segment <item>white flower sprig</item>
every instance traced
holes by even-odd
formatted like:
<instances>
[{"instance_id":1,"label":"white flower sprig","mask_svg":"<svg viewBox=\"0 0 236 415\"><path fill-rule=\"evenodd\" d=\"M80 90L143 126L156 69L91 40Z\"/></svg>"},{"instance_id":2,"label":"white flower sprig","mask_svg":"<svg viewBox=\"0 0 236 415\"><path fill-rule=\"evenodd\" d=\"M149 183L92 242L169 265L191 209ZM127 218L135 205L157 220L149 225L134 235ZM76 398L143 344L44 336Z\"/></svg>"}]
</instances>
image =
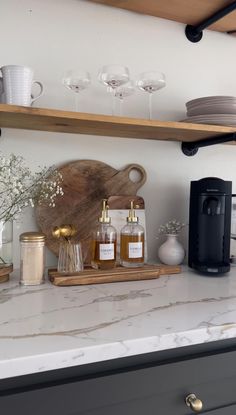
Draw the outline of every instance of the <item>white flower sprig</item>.
<instances>
[{"instance_id":1,"label":"white flower sprig","mask_svg":"<svg viewBox=\"0 0 236 415\"><path fill-rule=\"evenodd\" d=\"M185 225L185 224L180 222L175 219L169 221L165 224L160 226L158 232L159 235L168 235L166 234L178 235L182 229Z\"/></svg>"},{"instance_id":2,"label":"white flower sprig","mask_svg":"<svg viewBox=\"0 0 236 415\"><path fill-rule=\"evenodd\" d=\"M12 219L16 219L23 209L29 206L33 207L44 202L48 203L49 206L54 207L56 198L63 195L63 191L61 186L62 176L59 172L52 167L48 168L41 168L37 173L32 173L26 165L23 157L12 154L8 157L5 157L0 154L0 220L6 222ZM50 179L46 178L50 175Z\"/></svg>"}]
</instances>

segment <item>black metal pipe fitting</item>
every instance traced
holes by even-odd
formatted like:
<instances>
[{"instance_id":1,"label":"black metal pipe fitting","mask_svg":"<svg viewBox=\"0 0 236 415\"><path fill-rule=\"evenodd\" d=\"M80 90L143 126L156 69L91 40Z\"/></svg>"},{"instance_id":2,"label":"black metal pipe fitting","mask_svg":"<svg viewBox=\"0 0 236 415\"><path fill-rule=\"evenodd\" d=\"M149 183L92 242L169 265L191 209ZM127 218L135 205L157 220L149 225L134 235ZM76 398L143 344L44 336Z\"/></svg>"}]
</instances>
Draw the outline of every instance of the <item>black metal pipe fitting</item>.
<instances>
[{"instance_id":1,"label":"black metal pipe fitting","mask_svg":"<svg viewBox=\"0 0 236 415\"><path fill-rule=\"evenodd\" d=\"M218 11L198 25L195 26L189 25L186 26L185 31L186 36L191 42L195 43L200 41L203 35L203 30L222 18L235 10L236 10L236 1L233 2L222 9Z\"/></svg>"}]
</instances>

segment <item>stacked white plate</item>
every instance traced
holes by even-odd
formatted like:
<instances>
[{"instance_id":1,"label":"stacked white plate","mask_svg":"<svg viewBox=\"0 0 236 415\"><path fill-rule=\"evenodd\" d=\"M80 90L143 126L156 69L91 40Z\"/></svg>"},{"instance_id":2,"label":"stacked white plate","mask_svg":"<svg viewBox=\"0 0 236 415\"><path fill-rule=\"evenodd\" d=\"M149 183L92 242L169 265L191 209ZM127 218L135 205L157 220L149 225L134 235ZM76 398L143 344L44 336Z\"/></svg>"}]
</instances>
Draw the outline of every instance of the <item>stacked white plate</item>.
<instances>
[{"instance_id":1,"label":"stacked white plate","mask_svg":"<svg viewBox=\"0 0 236 415\"><path fill-rule=\"evenodd\" d=\"M236 97L228 96L211 96L209 97L204 97L192 100L186 103L187 113L187 118L181 121L192 123L213 124L217 125L236 126Z\"/></svg>"}]
</instances>

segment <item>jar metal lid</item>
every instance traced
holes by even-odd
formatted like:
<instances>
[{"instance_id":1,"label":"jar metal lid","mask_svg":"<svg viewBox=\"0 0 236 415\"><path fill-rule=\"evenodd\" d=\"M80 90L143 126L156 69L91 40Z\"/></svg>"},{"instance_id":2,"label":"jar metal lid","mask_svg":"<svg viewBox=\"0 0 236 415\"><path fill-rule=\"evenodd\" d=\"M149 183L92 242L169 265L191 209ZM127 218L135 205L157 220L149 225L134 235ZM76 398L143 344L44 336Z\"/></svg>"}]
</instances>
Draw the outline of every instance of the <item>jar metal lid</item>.
<instances>
[{"instance_id":1,"label":"jar metal lid","mask_svg":"<svg viewBox=\"0 0 236 415\"><path fill-rule=\"evenodd\" d=\"M20 241L40 241L44 242L46 239L46 235L42 233L38 232L25 232L20 235Z\"/></svg>"}]
</instances>

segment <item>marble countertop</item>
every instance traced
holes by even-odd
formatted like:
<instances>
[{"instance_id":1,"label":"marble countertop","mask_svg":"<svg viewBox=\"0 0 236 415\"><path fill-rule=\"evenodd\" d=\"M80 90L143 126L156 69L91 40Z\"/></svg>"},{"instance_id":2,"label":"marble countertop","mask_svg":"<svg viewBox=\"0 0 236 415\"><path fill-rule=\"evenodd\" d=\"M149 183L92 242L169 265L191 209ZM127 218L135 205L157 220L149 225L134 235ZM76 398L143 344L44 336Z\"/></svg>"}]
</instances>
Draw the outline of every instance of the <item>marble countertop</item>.
<instances>
[{"instance_id":1,"label":"marble countertop","mask_svg":"<svg viewBox=\"0 0 236 415\"><path fill-rule=\"evenodd\" d=\"M156 280L73 287L55 287L48 282L43 285L35 287L24 287L19 285L19 278L13 276L10 282L0 285L0 378L4 378L68 367L123 357L236 337L236 267L231 270L229 275L222 277L202 277L185 268L180 275L163 276Z\"/></svg>"}]
</instances>

